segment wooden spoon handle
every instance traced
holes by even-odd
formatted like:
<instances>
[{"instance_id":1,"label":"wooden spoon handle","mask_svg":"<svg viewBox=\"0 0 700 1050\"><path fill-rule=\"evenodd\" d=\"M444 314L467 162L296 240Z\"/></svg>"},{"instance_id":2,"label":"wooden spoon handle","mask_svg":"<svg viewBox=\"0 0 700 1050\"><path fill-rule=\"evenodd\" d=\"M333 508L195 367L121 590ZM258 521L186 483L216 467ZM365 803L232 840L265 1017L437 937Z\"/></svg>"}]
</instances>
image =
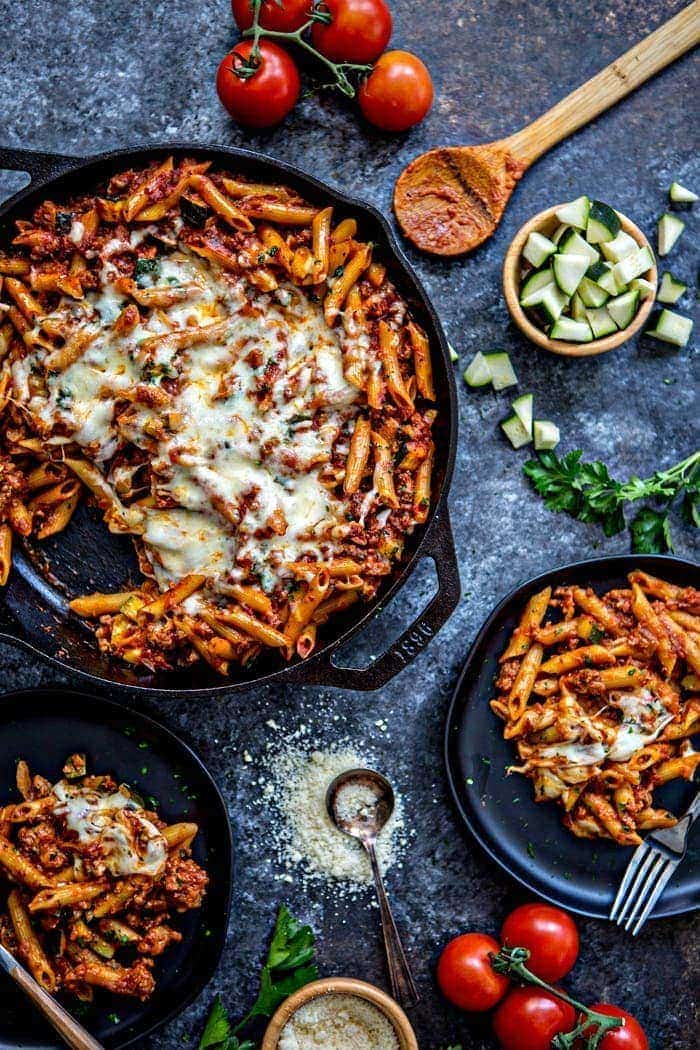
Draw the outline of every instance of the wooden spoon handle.
<instances>
[{"instance_id":1,"label":"wooden spoon handle","mask_svg":"<svg viewBox=\"0 0 700 1050\"><path fill-rule=\"evenodd\" d=\"M528 167L554 145L561 141L619 101L647 80L700 42L700 0L695 1L583 85L574 91L528 126L501 142L511 155Z\"/></svg>"},{"instance_id":2,"label":"wooden spoon handle","mask_svg":"<svg viewBox=\"0 0 700 1050\"><path fill-rule=\"evenodd\" d=\"M21 967L17 966L11 973L12 977L46 1018L67 1045L74 1050L104 1050L103 1046L98 1042L49 994Z\"/></svg>"}]
</instances>

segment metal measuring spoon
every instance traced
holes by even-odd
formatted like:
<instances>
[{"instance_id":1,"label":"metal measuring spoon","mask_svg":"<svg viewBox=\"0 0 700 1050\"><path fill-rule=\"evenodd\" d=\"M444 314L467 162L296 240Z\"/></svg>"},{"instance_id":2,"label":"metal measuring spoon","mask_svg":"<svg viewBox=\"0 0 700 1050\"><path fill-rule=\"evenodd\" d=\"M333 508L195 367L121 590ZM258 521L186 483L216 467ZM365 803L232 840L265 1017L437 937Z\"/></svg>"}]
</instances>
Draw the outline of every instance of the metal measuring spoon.
<instances>
[{"instance_id":1,"label":"metal measuring spoon","mask_svg":"<svg viewBox=\"0 0 700 1050\"><path fill-rule=\"evenodd\" d=\"M389 973L393 997L404 1007L415 1006L420 1000L385 891L376 855L376 839L394 811L394 794L390 783L379 773L366 769L351 769L334 778L327 791L326 804L330 818L340 831L359 840L369 856L380 910ZM373 796L373 802L362 805L358 813L344 812L339 805L342 793L352 785L369 789Z\"/></svg>"}]
</instances>

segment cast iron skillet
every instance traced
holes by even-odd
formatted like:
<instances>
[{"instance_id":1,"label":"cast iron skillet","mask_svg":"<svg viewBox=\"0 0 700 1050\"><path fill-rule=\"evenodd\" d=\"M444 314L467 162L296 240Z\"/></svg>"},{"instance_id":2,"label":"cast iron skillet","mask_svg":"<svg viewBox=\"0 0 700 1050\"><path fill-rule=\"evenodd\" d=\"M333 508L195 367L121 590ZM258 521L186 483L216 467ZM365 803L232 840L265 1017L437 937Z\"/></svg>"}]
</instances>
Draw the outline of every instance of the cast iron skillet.
<instances>
[{"instance_id":1,"label":"cast iron skillet","mask_svg":"<svg viewBox=\"0 0 700 1050\"><path fill-rule=\"evenodd\" d=\"M226 806L211 776L195 753L166 728L142 714L96 696L56 689L20 691L0 697L0 800L16 800L15 771L18 757L26 759L32 771L58 781L65 758L74 751L86 752L89 772L110 772L142 794L156 797L162 817L171 822L182 819L195 821L200 829L193 845L193 858L207 869L211 879L202 907L175 917L174 926L183 933L183 941L170 947L155 964L156 990L147 1003L97 990L94 1002L78 1018L105 1046L115 1049L136 1043L187 1007L196 998L213 975L226 940L232 884L232 838ZM57 1045L54 1033L4 974L0 980L0 1050L50 1050ZM64 1002L73 1011L77 1001L68 996ZM4 901L6 885L0 885L0 900Z\"/></svg>"},{"instance_id":2,"label":"cast iron skillet","mask_svg":"<svg viewBox=\"0 0 700 1050\"><path fill-rule=\"evenodd\" d=\"M516 774L506 777L503 770L515 760L514 744L502 738L502 723L489 708L498 661L529 597L547 585L590 584L599 594L611 588L626 585L626 574L636 568L679 584L700 586L700 571L695 564L671 556L629 555L594 559L552 570L520 585L502 600L483 625L469 654L454 693L446 724L445 752L448 780L456 806L467 827L490 857L521 884L550 901L578 914L606 919L633 849L609 843L576 838L560 824L560 808L554 803L534 803L531 782ZM690 840L687 856L666 888L651 917L670 916L695 909L700 898L700 833ZM685 781L674 781L657 790L655 797L659 804L679 814L689 804L697 786Z\"/></svg>"},{"instance_id":3,"label":"cast iron skillet","mask_svg":"<svg viewBox=\"0 0 700 1050\"><path fill-rule=\"evenodd\" d=\"M96 512L82 505L65 533L37 547L17 544L10 581L0 600L0 640L19 645L93 682L164 693L179 692L204 696L230 692L277 679L366 690L377 689L402 670L426 646L452 613L460 597L459 575L446 501L456 452L457 422L455 382L447 344L435 311L396 242L387 221L375 208L341 193L289 165L246 150L175 143L144 148L132 148L84 158L0 148L0 168L29 172L32 182L0 207L0 243L7 242L15 223L47 195L55 201L93 188L120 170L141 166L172 153L211 160L217 165L259 180L285 181L312 202L335 205L338 215L359 215L363 236L381 246L392 277L431 339L440 422L436 430L436 465L432 506L428 520L409 540L403 565L372 602L328 624L315 653L307 660L285 665L275 653L264 652L252 669L236 671L224 680L200 664L194 670L152 674L132 670L100 654L91 632L67 609L67 597L96 590L121 588L128 577L139 578L129 538L108 535ZM423 557L434 559L439 582L437 594L410 627L367 668L346 668L332 662L335 651L366 624L400 588Z\"/></svg>"}]
</instances>

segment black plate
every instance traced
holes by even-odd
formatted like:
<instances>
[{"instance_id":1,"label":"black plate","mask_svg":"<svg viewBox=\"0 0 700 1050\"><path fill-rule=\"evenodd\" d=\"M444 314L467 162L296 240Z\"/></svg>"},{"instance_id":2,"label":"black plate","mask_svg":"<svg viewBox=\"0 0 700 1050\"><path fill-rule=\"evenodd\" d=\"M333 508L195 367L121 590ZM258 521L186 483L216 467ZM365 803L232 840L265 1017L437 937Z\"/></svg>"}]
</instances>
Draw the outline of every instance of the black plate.
<instances>
[{"instance_id":1,"label":"black plate","mask_svg":"<svg viewBox=\"0 0 700 1050\"><path fill-rule=\"evenodd\" d=\"M16 692L0 698L0 799L17 798L14 776L17 758L25 758L33 771L58 781L65 758L74 751L86 752L90 772L112 771L118 779L159 800L159 813L169 822L184 819L197 822L200 830L193 847L193 858L207 869L211 881L202 908L176 916L172 923L184 934L182 943L172 945L156 963L156 991L147 1003L96 991L95 1001L79 1019L105 1046L115 1049L136 1042L186 1008L212 977L225 943L229 915L232 871L232 839L226 806L213 780L195 753L165 728L144 715L92 695L51 689ZM57 1045L56 1037L10 981L0 971L0 1050L47 1050ZM69 1009L75 1001L66 999Z\"/></svg>"},{"instance_id":2,"label":"black plate","mask_svg":"<svg viewBox=\"0 0 700 1050\"><path fill-rule=\"evenodd\" d=\"M519 775L505 776L504 769L514 761L515 747L502 737L502 723L489 708L499 659L529 597L546 585L589 584L600 593L626 584L626 574L636 568L680 584L700 586L699 567L675 557L638 555L594 559L550 571L519 586L500 602L483 626L469 654L453 696L446 725L445 751L448 779L455 802L466 825L490 857L521 884L550 901L578 914L606 918L633 850L602 841L579 840L560 824L561 811L556 803L534 803L531 782ZM687 857L669 883L652 917L668 916L693 910L700 901L700 834L693 835ZM675 781L655 793L659 803L678 813L689 803L697 787L684 781Z\"/></svg>"}]
</instances>

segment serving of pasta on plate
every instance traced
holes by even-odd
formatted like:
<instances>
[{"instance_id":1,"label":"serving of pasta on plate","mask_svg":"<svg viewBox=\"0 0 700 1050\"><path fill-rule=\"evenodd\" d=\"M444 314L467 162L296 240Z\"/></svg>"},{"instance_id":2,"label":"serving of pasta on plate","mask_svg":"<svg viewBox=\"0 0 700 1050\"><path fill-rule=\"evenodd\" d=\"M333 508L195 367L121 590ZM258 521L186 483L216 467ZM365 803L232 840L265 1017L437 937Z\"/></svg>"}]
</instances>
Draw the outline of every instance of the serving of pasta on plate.
<instances>
[{"instance_id":1,"label":"serving of pasta on plate","mask_svg":"<svg viewBox=\"0 0 700 1050\"><path fill-rule=\"evenodd\" d=\"M177 914L200 907L209 880L206 872L189 855L199 826L188 821L167 825L135 792L109 775L88 774L84 755L75 754L66 759L61 780L54 784L38 774L32 774L24 760L17 764L17 788L23 800L0 806L0 882L8 882L9 890L0 907L0 943L25 964L39 984L50 994L62 989L88 1002L98 987L115 994L147 1000L155 990L154 961L183 937L172 924Z\"/></svg>"},{"instance_id":2,"label":"serving of pasta on plate","mask_svg":"<svg viewBox=\"0 0 700 1050\"><path fill-rule=\"evenodd\" d=\"M492 709L504 723L504 738L514 741L520 761L509 769L532 780L536 802L555 800L564 810L563 824L577 836L589 839L606 838L627 846L640 844L642 831L676 824L675 815L653 804L654 789L676 778L692 779L700 760L689 739L700 730L700 590L678 585L637 570L628 575L628 586L599 595L590 586L547 587L531 596L501 658Z\"/></svg>"},{"instance_id":3,"label":"serving of pasta on plate","mask_svg":"<svg viewBox=\"0 0 700 1050\"><path fill-rule=\"evenodd\" d=\"M44 539L65 529L83 495L97 503L111 532L133 535L144 580L113 593L80 594L70 602L74 613L93 622L101 650L134 665L163 671L203 660L224 675L232 664L247 665L267 646L289 658L310 656L321 625L359 600L371 598L400 561L407 535L429 517L434 451L435 394L429 342L351 217L335 218L332 207L312 207L286 186L251 183L196 160L168 160L115 175L98 194L39 205L0 256L0 584L9 578L14 536Z\"/></svg>"}]
</instances>

